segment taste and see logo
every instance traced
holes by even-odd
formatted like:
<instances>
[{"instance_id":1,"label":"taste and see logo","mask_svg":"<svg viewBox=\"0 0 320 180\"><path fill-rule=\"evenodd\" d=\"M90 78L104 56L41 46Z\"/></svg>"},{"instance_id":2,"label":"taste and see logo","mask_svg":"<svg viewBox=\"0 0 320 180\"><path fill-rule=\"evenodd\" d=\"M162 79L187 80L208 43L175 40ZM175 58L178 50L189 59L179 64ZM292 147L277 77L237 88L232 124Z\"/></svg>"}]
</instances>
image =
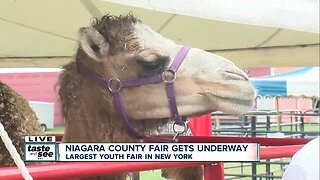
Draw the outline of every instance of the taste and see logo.
<instances>
[{"instance_id":1,"label":"taste and see logo","mask_svg":"<svg viewBox=\"0 0 320 180\"><path fill-rule=\"evenodd\" d=\"M50 136L49 137L43 136L28 136L25 138L24 155L24 160L27 161L56 161L57 159L57 145L55 142L55 138L54 138Z\"/></svg>"}]
</instances>

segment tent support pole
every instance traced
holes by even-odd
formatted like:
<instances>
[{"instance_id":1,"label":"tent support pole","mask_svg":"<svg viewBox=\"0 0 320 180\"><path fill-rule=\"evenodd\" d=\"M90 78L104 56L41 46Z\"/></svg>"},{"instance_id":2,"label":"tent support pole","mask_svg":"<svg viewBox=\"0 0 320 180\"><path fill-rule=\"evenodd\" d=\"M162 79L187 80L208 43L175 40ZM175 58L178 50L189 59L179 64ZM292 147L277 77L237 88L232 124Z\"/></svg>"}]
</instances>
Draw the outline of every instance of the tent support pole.
<instances>
[{"instance_id":1,"label":"tent support pole","mask_svg":"<svg viewBox=\"0 0 320 180\"><path fill-rule=\"evenodd\" d=\"M281 130L280 119L279 104L278 96L276 96L275 99L275 104L276 114L277 114L276 116L277 128L279 132Z\"/></svg>"}]
</instances>

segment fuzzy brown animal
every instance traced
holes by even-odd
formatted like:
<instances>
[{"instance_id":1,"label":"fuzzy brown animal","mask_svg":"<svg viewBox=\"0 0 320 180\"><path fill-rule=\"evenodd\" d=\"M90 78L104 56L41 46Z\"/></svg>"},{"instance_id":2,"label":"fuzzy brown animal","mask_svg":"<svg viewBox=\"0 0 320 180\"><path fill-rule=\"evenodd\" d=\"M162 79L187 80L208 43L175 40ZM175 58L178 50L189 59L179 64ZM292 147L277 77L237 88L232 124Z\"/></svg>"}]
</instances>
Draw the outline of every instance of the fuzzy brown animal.
<instances>
[{"instance_id":1,"label":"fuzzy brown animal","mask_svg":"<svg viewBox=\"0 0 320 180\"><path fill-rule=\"evenodd\" d=\"M75 56L75 61L65 65L59 81L60 88L59 93L62 105L62 112L65 119L65 129L64 142L137 142L140 141L131 135L121 123L119 115L115 108L111 93L77 71L76 61L82 64L98 75L106 79L114 78L123 79L137 79L162 73L171 63L179 50L181 46L155 32L131 15L117 17L105 14L101 19L96 19L90 27L81 28L79 32L79 47ZM242 113L250 108L255 94L246 74L229 61L223 58L193 47L189 52L177 74L175 85L176 96L178 109L181 116L189 116L198 115L218 110L231 113ZM157 127L158 121L164 124L169 120L170 112L164 84L160 83L124 89L120 92L127 116L134 127L141 132L152 133ZM178 168L164 170L163 175L170 179L183 180L198 180L203 178L202 167L191 167L189 168ZM117 174L95 178L102 179L123 180L128 174Z\"/></svg>"},{"instance_id":2,"label":"fuzzy brown animal","mask_svg":"<svg viewBox=\"0 0 320 180\"><path fill-rule=\"evenodd\" d=\"M44 134L40 127L39 121L34 112L30 107L28 102L21 96L16 92L5 84L0 81L0 122L4 127L21 157L23 157L24 139L25 136L38 135L44 135ZM15 165L14 161L6 148L2 140L0 138L0 167L7 166L11 166Z\"/></svg>"}]
</instances>

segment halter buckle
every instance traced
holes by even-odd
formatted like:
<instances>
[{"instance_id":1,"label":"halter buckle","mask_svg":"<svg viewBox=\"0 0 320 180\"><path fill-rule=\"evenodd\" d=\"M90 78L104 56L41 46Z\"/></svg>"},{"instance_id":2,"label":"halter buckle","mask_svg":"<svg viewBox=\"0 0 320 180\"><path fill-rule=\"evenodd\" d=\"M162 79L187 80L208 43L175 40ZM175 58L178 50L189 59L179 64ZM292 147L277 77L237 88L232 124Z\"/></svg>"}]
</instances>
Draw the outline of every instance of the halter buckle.
<instances>
[{"instance_id":1,"label":"halter buckle","mask_svg":"<svg viewBox=\"0 0 320 180\"><path fill-rule=\"evenodd\" d=\"M172 70L169 69L165 70L162 74L162 79L166 84L171 83L173 83L176 79L176 72L175 72Z\"/></svg>"},{"instance_id":2,"label":"halter buckle","mask_svg":"<svg viewBox=\"0 0 320 180\"><path fill-rule=\"evenodd\" d=\"M107 84L108 88L110 91L111 92L119 92L122 88L122 84L120 79L116 78L112 78L108 80Z\"/></svg>"}]
</instances>

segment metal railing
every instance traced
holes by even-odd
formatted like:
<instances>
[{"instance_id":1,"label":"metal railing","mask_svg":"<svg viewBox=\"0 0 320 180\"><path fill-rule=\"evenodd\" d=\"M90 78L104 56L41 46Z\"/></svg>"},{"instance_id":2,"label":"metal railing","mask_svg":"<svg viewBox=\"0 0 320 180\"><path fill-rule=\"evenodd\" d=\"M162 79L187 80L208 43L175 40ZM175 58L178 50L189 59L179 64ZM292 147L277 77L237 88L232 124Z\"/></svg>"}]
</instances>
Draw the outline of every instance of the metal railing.
<instances>
[{"instance_id":1,"label":"metal railing","mask_svg":"<svg viewBox=\"0 0 320 180\"><path fill-rule=\"evenodd\" d=\"M213 135L217 135L247 137L268 137L291 138L302 138L319 136L320 130L319 119L320 115L319 111L307 111L303 112L298 110L283 110L278 112L272 111L256 111L250 112L241 116L233 116L232 114L218 113L212 113L213 122L212 126ZM242 178L255 180L266 179L266 180L281 179L282 174L289 163L290 158L281 158L279 159L267 159L258 163L232 163L232 166L226 166L225 171L225 179L242 179ZM307 130L305 126L312 126L319 127L315 130ZM305 122L305 118L313 119L317 119L316 122ZM229 172L233 169L235 171L240 171L237 173ZM265 169L263 173L260 173L261 169ZM274 166L280 166L275 169ZM247 169L247 173L243 170ZM248 170L249 167L252 170Z\"/></svg>"}]
</instances>

